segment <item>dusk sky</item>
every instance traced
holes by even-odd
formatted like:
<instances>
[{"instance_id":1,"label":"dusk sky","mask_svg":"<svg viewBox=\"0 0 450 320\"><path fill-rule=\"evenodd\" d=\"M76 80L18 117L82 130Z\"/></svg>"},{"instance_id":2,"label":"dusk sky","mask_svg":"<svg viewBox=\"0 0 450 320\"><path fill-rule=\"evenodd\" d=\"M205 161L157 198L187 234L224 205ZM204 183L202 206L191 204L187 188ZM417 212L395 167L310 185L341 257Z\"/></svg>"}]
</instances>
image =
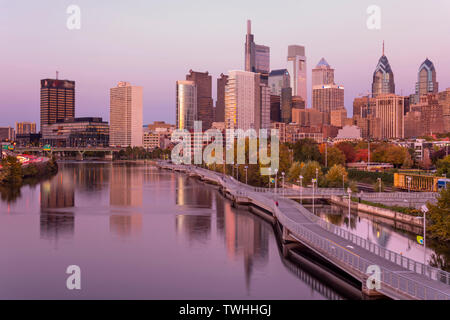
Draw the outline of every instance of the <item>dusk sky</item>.
<instances>
[{"instance_id":1,"label":"dusk sky","mask_svg":"<svg viewBox=\"0 0 450 320\"><path fill-rule=\"evenodd\" d=\"M184 79L189 70L209 71L213 78L213 97L215 101L216 79L222 72L244 68L244 47L247 19L251 19L255 43L271 46L271 69L285 68L288 44L305 45L308 65L308 97L311 98L311 70L323 56L335 70L335 81L345 87L345 107L351 112L353 98L370 90L374 70L382 51L382 41L385 40L385 51L395 75L396 94L413 94L419 65L428 57L436 67L440 92L450 86L450 0L410 1L389 0L295 1L236 0L152 1L70 0L10 1L0 0L0 38L2 42L0 65L3 80L0 88L1 126L14 126L14 121L35 121L39 126L39 79L54 78L57 69L61 79L76 80L76 116L100 116L109 121L109 88L114 87L118 81L127 81L144 87L144 124L159 120L175 123L175 81ZM81 30L70 30L65 26L68 15L65 10L71 3L81 7ZM381 30L370 30L366 27L367 7L373 4L381 7Z\"/></svg>"}]
</instances>

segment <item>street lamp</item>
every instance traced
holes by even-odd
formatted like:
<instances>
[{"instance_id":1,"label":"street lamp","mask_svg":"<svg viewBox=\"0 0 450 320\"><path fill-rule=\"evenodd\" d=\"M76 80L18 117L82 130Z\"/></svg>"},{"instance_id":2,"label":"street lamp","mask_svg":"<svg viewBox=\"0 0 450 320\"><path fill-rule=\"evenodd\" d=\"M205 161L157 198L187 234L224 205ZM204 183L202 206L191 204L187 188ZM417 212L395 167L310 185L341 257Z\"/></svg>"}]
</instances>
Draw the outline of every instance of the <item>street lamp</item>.
<instances>
[{"instance_id":1,"label":"street lamp","mask_svg":"<svg viewBox=\"0 0 450 320\"><path fill-rule=\"evenodd\" d=\"M381 194L381 178L377 178L379 185L379 191Z\"/></svg>"},{"instance_id":2,"label":"street lamp","mask_svg":"<svg viewBox=\"0 0 450 320\"><path fill-rule=\"evenodd\" d=\"M302 205L302 193L303 185L302 180L303 182L303 176L301 175L299 176L300 180L300 200Z\"/></svg>"},{"instance_id":3,"label":"street lamp","mask_svg":"<svg viewBox=\"0 0 450 320\"><path fill-rule=\"evenodd\" d=\"M316 187L318 187L318 168L316 168L316 180L317 184Z\"/></svg>"},{"instance_id":4,"label":"street lamp","mask_svg":"<svg viewBox=\"0 0 450 320\"><path fill-rule=\"evenodd\" d=\"M282 172L282 180L283 178L282 184L283 182L282 191L284 197L285 191L285 172Z\"/></svg>"},{"instance_id":5,"label":"street lamp","mask_svg":"<svg viewBox=\"0 0 450 320\"><path fill-rule=\"evenodd\" d=\"M269 182L268 180L269 186L269 191L270 193L270 188L271 180L272 170L270 166L269 168Z\"/></svg>"},{"instance_id":6,"label":"street lamp","mask_svg":"<svg viewBox=\"0 0 450 320\"><path fill-rule=\"evenodd\" d=\"M408 188L408 192L410 192L411 183L411 179L413 179L409 176L407 176Z\"/></svg>"},{"instance_id":7,"label":"street lamp","mask_svg":"<svg viewBox=\"0 0 450 320\"><path fill-rule=\"evenodd\" d=\"M312 192L313 190L313 214L315 214L315 188L314 184L315 184L317 180L316 179L312 179L313 188Z\"/></svg>"},{"instance_id":8,"label":"street lamp","mask_svg":"<svg viewBox=\"0 0 450 320\"><path fill-rule=\"evenodd\" d=\"M424 233L423 233L424 251L424 264L426 264L426 213L429 211L426 205L422 205L421 210L423 213L423 227Z\"/></svg>"},{"instance_id":9,"label":"street lamp","mask_svg":"<svg viewBox=\"0 0 450 320\"><path fill-rule=\"evenodd\" d=\"M277 194L277 177L278 169L275 169L275 177L276 175L275 180L275 194Z\"/></svg>"},{"instance_id":10,"label":"street lamp","mask_svg":"<svg viewBox=\"0 0 450 320\"><path fill-rule=\"evenodd\" d=\"M350 227L351 211L351 194L352 192L350 188L347 188L348 198L348 207L349 223L349 227Z\"/></svg>"},{"instance_id":11,"label":"street lamp","mask_svg":"<svg viewBox=\"0 0 450 320\"><path fill-rule=\"evenodd\" d=\"M246 180L246 184L248 184L248 176L247 169L248 171L248 166L247 165L243 168L245 168Z\"/></svg>"}]
</instances>

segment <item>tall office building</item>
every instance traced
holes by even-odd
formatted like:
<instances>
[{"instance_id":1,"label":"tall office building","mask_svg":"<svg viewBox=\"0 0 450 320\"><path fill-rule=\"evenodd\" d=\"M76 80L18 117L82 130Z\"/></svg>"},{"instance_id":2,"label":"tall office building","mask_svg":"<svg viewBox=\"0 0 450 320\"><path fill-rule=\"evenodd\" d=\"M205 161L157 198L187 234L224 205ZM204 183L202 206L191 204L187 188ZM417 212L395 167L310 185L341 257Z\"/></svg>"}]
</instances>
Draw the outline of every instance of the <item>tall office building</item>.
<instances>
[{"instance_id":1,"label":"tall office building","mask_svg":"<svg viewBox=\"0 0 450 320\"><path fill-rule=\"evenodd\" d=\"M312 71L312 86L327 85L328 85L334 84L334 71L323 57L321 59L317 65Z\"/></svg>"},{"instance_id":2,"label":"tall office building","mask_svg":"<svg viewBox=\"0 0 450 320\"><path fill-rule=\"evenodd\" d=\"M415 95L415 103L419 103L420 97L422 95L430 93L438 93L438 83L436 80L436 71L434 65L428 58L420 65L418 73L418 80L416 84Z\"/></svg>"},{"instance_id":3,"label":"tall office building","mask_svg":"<svg viewBox=\"0 0 450 320\"><path fill-rule=\"evenodd\" d=\"M289 45L288 48L288 54L287 58L288 66L288 70L290 77L292 92L293 96L300 96L306 103L307 99L307 77L305 47L298 45Z\"/></svg>"},{"instance_id":4,"label":"tall office building","mask_svg":"<svg viewBox=\"0 0 450 320\"><path fill-rule=\"evenodd\" d=\"M331 111L340 109L344 108L344 87L339 85L330 84L328 85L318 85L313 87L312 108L322 112L330 113Z\"/></svg>"},{"instance_id":5,"label":"tall office building","mask_svg":"<svg viewBox=\"0 0 450 320\"><path fill-rule=\"evenodd\" d=\"M253 129L257 130L265 128L266 129L270 128L270 97L269 88L266 84L262 83L260 74L251 72L235 70L229 72L229 76L225 91L225 125L227 129Z\"/></svg>"},{"instance_id":6,"label":"tall office building","mask_svg":"<svg viewBox=\"0 0 450 320\"><path fill-rule=\"evenodd\" d=\"M194 130L194 122L197 118L197 87L195 81L177 81L176 86L176 129L186 129L190 131Z\"/></svg>"},{"instance_id":7,"label":"tall office building","mask_svg":"<svg viewBox=\"0 0 450 320\"><path fill-rule=\"evenodd\" d=\"M40 98L40 124L41 132L45 125L56 123L58 121L62 121L66 119L75 117L75 81L54 79L41 79Z\"/></svg>"},{"instance_id":8,"label":"tall office building","mask_svg":"<svg viewBox=\"0 0 450 320\"><path fill-rule=\"evenodd\" d=\"M225 116L225 88L228 78L228 76L222 73L218 79L217 80L217 97L215 111L215 121L218 122L224 122Z\"/></svg>"},{"instance_id":9,"label":"tall office building","mask_svg":"<svg viewBox=\"0 0 450 320\"><path fill-rule=\"evenodd\" d=\"M142 146L143 114L143 88L140 86L133 86L127 82L119 82L117 86L110 89L110 146L120 146L124 147L131 146Z\"/></svg>"},{"instance_id":10,"label":"tall office building","mask_svg":"<svg viewBox=\"0 0 450 320\"><path fill-rule=\"evenodd\" d=\"M388 60L384 53L384 41L383 44L383 48L382 55L379 60L373 75L372 92L372 96L375 97L385 94L395 94L395 90L394 75Z\"/></svg>"},{"instance_id":11,"label":"tall office building","mask_svg":"<svg viewBox=\"0 0 450 320\"><path fill-rule=\"evenodd\" d=\"M404 97L393 94L389 94L385 95L381 95L375 98L375 116L380 119L380 123L381 139L404 138Z\"/></svg>"},{"instance_id":12,"label":"tall office building","mask_svg":"<svg viewBox=\"0 0 450 320\"><path fill-rule=\"evenodd\" d=\"M262 45L255 44L254 40L254 36L251 32L251 22L249 19L247 22L247 30L245 46L245 71L252 72L267 74L270 72L270 47Z\"/></svg>"},{"instance_id":13,"label":"tall office building","mask_svg":"<svg viewBox=\"0 0 450 320\"><path fill-rule=\"evenodd\" d=\"M281 94L281 89L290 87L290 77L289 73L287 69L279 69L277 70L272 70L269 75L268 82L270 89L272 95L276 95L280 96Z\"/></svg>"},{"instance_id":14,"label":"tall office building","mask_svg":"<svg viewBox=\"0 0 450 320\"><path fill-rule=\"evenodd\" d=\"M206 72L197 72L190 70L188 75L186 75L186 81L192 81L196 84L197 100L197 111L196 120L202 122L202 129L205 130L209 129L214 121L214 114L212 94L212 77Z\"/></svg>"},{"instance_id":15,"label":"tall office building","mask_svg":"<svg viewBox=\"0 0 450 320\"><path fill-rule=\"evenodd\" d=\"M16 134L35 134L36 132L36 123L32 122L16 122L15 124L15 128Z\"/></svg>"},{"instance_id":16,"label":"tall office building","mask_svg":"<svg viewBox=\"0 0 450 320\"><path fill-rule=\"evenodd\" d=\"M280 107L281 105L280 121L284 123L290 123L292 120L292 88L288 87L282 89L281 92Z\"/></svg>"}]
</instances>

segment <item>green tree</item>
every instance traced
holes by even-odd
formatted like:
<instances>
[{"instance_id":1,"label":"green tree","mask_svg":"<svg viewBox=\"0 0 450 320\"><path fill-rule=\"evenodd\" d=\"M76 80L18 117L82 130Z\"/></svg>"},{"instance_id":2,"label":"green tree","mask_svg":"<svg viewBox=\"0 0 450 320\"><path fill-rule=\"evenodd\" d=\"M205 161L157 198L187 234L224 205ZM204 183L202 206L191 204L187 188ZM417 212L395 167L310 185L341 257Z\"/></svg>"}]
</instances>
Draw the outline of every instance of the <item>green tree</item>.
<instances>
[{"instance_id":1,"label":"green tree","mask_svg":"<svg viewBox=\"0 0 450 320\"><path fill-rule=\"evenodd\" d=\"M296 161L290 166L288 173L288 180L292 182L296 182L301 174L301 171L302 165L300 162Z\"/></svg>"},{"instance_id":2,"label":"green tree","mask_svg":"<svg viewBox=\"0 0 450 320\"><path fill-rule=\"evenodd\" d=\"M431 237L443 241L450 241L450 187L442 189L437 199L437 203L435 204L428 203L427 206L430 211L426 214L427 220L427 229Z\"/></svg>"},{"instance_id":3,"label":"green tree","mask_svg":"<svg viewBox=\"0 0 450 320\"><path fill-rule=\"evenodd\" d=\"M327 151L328 156L328 160L327 160L329 168L336 164L343 165L345 164L345 159L346 159L344 154L339 148L335 147L330 147L332 148L328 148L328 153Z\"/></svg>"},{"instance_id":4,"label":"green tree","mask_svg":"<svg viewBox=\"0 0 450 320\"><path fill-rule=\"evenodd\" d=\"M385 190L385 185L384 183L380 178L379 182L377 179L377 181L373 183L373 190L376 192L384 192Z\"/></svg>"},{"instance_id":5,"label":"green tree","mask_svg":"<svg viewBox=\"0 0 450 320\"><path fill-rule=\"evenodd\" d=\"M315 161L309 161L303 165L301 169L301 174L303 177L303 185L306 186L310 184L312 184L312 179L316 179L316 171L318 176L319 181L319 185L321 184L323 173L320 166L319 162Z\"/></svg>"},{"instance_id":6,"label":"green tree","mask_svg":"<svg viewBox=\"0 0 450 320\"><path fill-rule=\"evenodd\" d=\"M342 187L344 180L344 186L347 181L348 177L348 175L346 170L342 165L338 164L334 164L330 169L325 176L327 186L335 188Z\"/></svg>"},{"instance_id":7,"label":"green tree","mask_svg":"<svg viewBox=\"0 0 450 320\"><path fill-rule=\"evenodd\" d=\"M437 174L443 176L441 175L445 175L448 176L450 173L450 155L449 155L441 159L436 162Z\"/></svg>"},{"instance_id":8,"label":"green tree","mask_svg":"<svg viewBox=\"0 0 450 320\"><path fill-rule=\"evenodd\" d=\"M22 166L20 162L18 161L16 157L11 156L7 156L6 159L3 159L2 164L4 172L4 176L3 181L6 184L13 186L17 186L21 184L22 182Z\"/></svg>"},{"instance_id":9,"label":"green tree","mask_svg":"<svg viewBox=\"0 0 450 320\"><path fill-rule=\"evenodd\" d=\"M319 150L318 145L314 140L310 139L301 139L296 142L293 146L293 153L294 161L304 162L311 161L321 161L322 156Z\"/></svg>"}]
</instances>

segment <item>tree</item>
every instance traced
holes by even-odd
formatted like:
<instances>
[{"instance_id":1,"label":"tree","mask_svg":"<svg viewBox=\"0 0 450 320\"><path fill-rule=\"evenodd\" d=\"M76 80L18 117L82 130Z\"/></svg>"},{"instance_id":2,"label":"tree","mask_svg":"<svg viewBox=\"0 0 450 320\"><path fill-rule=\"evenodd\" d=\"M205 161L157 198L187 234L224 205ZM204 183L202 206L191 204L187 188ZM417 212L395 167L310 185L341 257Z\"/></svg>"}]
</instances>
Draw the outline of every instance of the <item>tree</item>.
<instances>
[{"instance_id":1,"label":"tree","mask_svg":"<svg viewBox=\"0 0 450 320\"><path fill-rule=\"evenodd\" d=\"M2 160L2 164L4 172L4 176L3 181L6 184L13 186L17 186L21 184L22 182L22 166L20 162L18 161L16 157L11 156L7 156L6 158Z\"/></svg>"},{"instance_id":2,"label":"tree","mask_svg":"<svg viewBox=\"0 0 450 320\"><path fill-rule=\"evenodd\" d=\"M342 151L344 153L345 157L345 162L348 163L354 162L356 157L356 153L354 148L352 144L348 142L342 142L338 144L337 145L336 147Z\"/></svg>"},{"instance_id":3,"label":"tree","mask_svg":"<svg viewBox=\"0 0 450 320\"><path fill-rule=\"evenodd\" d=\"M449 155L444 158L439 160L436 162L437 174L442 176L443 175L444 175L448 176L450 173L450 155Z\"/></svg>"},{"instance_id":4,"label":"tree","mask_svg":"<svg viewBox=\"0 0 450 320\"><path fill-rule=\"evenodd\" d=\"M450 241L450 187L442 189L437 199L437 203L435 204L428 203L427 206L430 211L426 214L428 226L427 229L431 237L443 241Z\"/></svg>"},{"instance_id":5,"label":"tree","mask_svg":"<svg viewBox=\"0 0 450 320\"><path fill-rule=\"evenodd\" d=\"M325 176L327 186L335 188L344 186L343 185L343 181L344 181L344 185L348 178L348 175L346 170L343 166L339 164L334 164L330 169Z\"/></svg>"},{"instance_id":6,"label":"tree","mask_svg":"<svg viewBox=\"0 0 450 320\"><path fill-rule=\"evenodd\" d=\"M309 161L303 165L301 169L301 174L303 177L303 185L306 186L312 183L312 179L316 179L316 171L319 179L319 185L323 174L319 162L315 161Z\"/></svg>"},{"instance_id":7,"label":"tree","mask_svg":"<svg viewBox=\"0 0 450 320\"><path fill-rule=\"evenodd\" d=\"M355 158L354 162L360 162L362 161L367 162L368 160L368 149L358 149L360 150L356 151Z\"/></svg>"},{"instance_id":8,"label":"tree","mask_svg":"<svg viewBox=\"0 0 450 320\"><path fill-rule=\"evenodd\" d=\"M380 180L373 183L373 190L376 192L384 192L385 190L385 186L384 182L380 179Z\"/></svg>"},{"instance_id":9,"label":"tree","mask_svg":"<svg viewBox=\"0 0 450 320\"><path fill-rule=\"evenodd\" d=\"M314 140L310 139L301 139L303 140L298 140L293 146L293 151L294 161L304 162L309 161L321 161L322 157L317 144Z\"/></svg>"},{"instance_id":10,"label":"tree","mask_svg":"<svg viewBox=\"0 0 450 320\"><path fill-rule=\"evenodd\" d=\"M339 164L344 165L345 163L345 156L344 154L339 148L335 147L330 147L332 148L328 148L327 158L328 158L327 162L329 167L331 167L336 164Z\"/></svg>"},{"instance_id":11,"label":"tree","mask_svg":"<svg viewBox=\"0 0 450 320\"><path fill-rule=\"evenodd\" d=\"M288 171L288 180L292 182L296 182L301 174L301 170L304 164L297 161L295 161L291 166Z\"/></svg>"}]
</instances>

